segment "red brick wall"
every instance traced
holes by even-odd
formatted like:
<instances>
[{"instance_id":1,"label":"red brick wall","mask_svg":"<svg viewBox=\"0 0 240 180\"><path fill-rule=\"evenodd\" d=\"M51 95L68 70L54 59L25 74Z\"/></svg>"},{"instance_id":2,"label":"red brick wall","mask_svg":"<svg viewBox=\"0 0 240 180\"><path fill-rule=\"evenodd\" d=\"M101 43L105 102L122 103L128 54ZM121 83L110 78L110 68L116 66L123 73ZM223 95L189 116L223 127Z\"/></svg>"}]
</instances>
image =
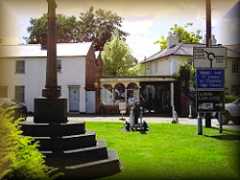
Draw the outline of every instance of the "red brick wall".
<instances>
[{"instance_id":1,"label":"red brick wall","mask_svg":"<svg viewBox=\"0 0 240 180\"><path fill-rule=\"evenodd\" d=\"M99 82L99 79L101 75L102 63L101 59L99 59L95 58L95 51L93 47L91 46L88 53L86 57L86 90L88 91L92 91L96 90L95 84L97 83L95 82Z\"/></svg>"},{"instance_id":2,"label":"red brick wall","mask_svg":"<svg viewBox=\"0 0 240 180\"><path fill-rule=\"evenodd\" d=\"M86 91L96 91L96 113L99 113L100 111L100 86L99 88L100 82L100 78L102 74L102 68L103 64L101 58L95 57L95 51L93 47L91 46L86 57L86 88L85 86Z\"/></svg>"}]
</instances>

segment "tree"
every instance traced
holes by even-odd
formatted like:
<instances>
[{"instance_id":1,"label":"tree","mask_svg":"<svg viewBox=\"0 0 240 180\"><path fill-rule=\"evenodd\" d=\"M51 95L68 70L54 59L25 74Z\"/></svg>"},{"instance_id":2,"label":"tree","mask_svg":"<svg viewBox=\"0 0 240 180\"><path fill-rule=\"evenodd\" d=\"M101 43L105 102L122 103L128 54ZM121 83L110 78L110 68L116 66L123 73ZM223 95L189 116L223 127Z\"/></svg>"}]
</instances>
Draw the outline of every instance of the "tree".
<instances>
[{"instance_id":1,"label":"tree","mask_svg":"<svg viewBox=\"0 0 240 180\"><path fill-rule=\"evenodd\" d=\"M200 30L198 30L195 32L190 32L186 29L191 26L192 26L192 23L188 23L184 26L180 26L176 24L172 27L171 27L169 32L174 33L176 33L179 39L179 42L182 43L199 43L202 38L200 34ZM159 40L155 41L154 44L159 44L160 48L162 49L166 49L167 47L167 37L161 36Z\"/></svg>"},{"instance_id":2,"label":"tree","mask_svg":"<svg viewBox=\"0 0 240 180\"><path fill-rule=\"evenodd\" d=\"M111 41L107 42L104 46L103 53L102 52L103 65L103 69L104 75L115 76L119 76L128 75L129 68L134 67L136 64L136 62L134 58L130 55L130 51L128 46L124 40L120 37L118 33L112 37Z\"/></svg>"},{"instance_id":3,"label":"tree","mask_svg":"<svg viewBox=\"0 0 240 180\"><path fill-rule=\"evenodd\" d=\"M184 64L180 66L179 70L178 79L180 80L181 84L181 86L186 93L189 92L189 88L192 78L191 80L192 72L192 66L189 64Z\"/></svg>"},{"instance_id":4,"label":"tree","mask_svg":"<svg viewBox=\"0 0 240 180\"><path fill-rule=\"evenodd\" d=\"M79 19L73 16L68 17L60 14L56 16L57 22L57 42L80 42L84 41L89 42L93 42L96 50L102 50L105 43L106 42L111 39L112 33L116 30L123 39L128 34L120 29L121 28L122 18L115 13L101 9L95 10L91 6L88 11L84 13L80 13ZM45 14L39 18L31 18L30 23L31 25L28 27L29 37L25 37L27 43L42 43L46 41L47 27L47 14Z\"/></svg>"},{"instance_id":5,"label":"tree","mask_svg":"<svg viewBox=\"0 0 240 180\"><path fill-rule=\"evenodd\" d=\"M80 33L77 19L73 16L68 17L60 14L56 16L57 36L57 42L78 42L80 39ZM35 44L38 43L44 43L44 41L46 41L47 28L47 24L48 18L46 13L42 17L38 18L31 18L30 23L30 27L26 30L30 33L29 37L25 38L28 44L29 43Z\"/></svg>"},{"instance_id":6,"label":"tree","mask_svg":"<svg viewBox=\"0 0 240 180\"><path fill-rule=\"evenodd\" d=\"M81 38L82 36L83 41L93 41L94 45L97 50L102 50L104 46L105 42L106 42L111 39L113 32L117 32L124 40L124 38L128 34L120 29L121 28L122 18L115 13L114 13L110 11L106 11L102 9L99 9L95 11L93 7L90 7L88 11L85 13L81 13L79 18L80 18L79 24L80 26Z\"/></svg>"},{"instance_id":7,"label":"tree","mask_svg":"<svg viewBox=\"0 0 240 180\"><path fill-rule=\"evenodd\" d=\"M136 64L136 65L130 68L129 67L128 74L126 75L131 76L144 75L145 69L144 67L146 67L142 64Z\"/></svg>"}]
</instances>

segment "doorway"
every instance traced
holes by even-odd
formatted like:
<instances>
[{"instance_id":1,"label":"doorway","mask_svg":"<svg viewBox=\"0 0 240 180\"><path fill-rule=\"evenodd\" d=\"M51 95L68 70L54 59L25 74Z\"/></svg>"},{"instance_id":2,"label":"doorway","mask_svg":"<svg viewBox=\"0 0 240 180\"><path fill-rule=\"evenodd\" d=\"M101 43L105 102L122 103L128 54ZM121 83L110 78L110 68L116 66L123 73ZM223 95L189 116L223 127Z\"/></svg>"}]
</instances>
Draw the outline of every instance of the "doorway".
<instances>
[{"instance_id":1,"label":"doorway","mask_svg":"<svg viewBox=\"0 0 240 180\"><path fill-rule=\"evenodd\" d=\"M80 110L79 111L80 107L80 87L78 86L69 86L69 112L79 112Z\"/></svg>"},{"instance_id":2,"label":"doorway","mask_svg":"<svg viewBox=\"0 0 240 180\"><path fill-rule=\"evenodd\" d=\"M95 113L96 111L96 92L94 91L86 91L86 113Z\"/></svg>"}]
</instances>

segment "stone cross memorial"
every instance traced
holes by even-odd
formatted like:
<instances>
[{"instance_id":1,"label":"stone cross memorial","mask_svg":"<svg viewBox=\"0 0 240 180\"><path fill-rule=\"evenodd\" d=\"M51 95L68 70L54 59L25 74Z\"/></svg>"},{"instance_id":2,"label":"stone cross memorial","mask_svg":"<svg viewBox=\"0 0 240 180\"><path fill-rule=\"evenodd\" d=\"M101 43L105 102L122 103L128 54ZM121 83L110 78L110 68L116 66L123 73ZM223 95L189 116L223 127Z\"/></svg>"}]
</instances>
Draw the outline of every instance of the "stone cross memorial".
<instances>
[{"instance_id":1,"label":"stone cross memorial","mask_svg":"<svg viewBox=\"0 0 240 180\"><path fill-rule=\"evenodd\" d=\"M34 101L34 121L24 121L21 127L25 136L32 136L35 140L39 142L39 149L44 154L47 165L58 168L58 170L64 173L63 179L90 179L107 176L120 172L120 162L116 153L107 149L106 145L101 141L97 141L95 132L88 132L85 126L85 122L75 121L67 121L67 100L59 97L61 96L61 90L57 82L56 57L56 14L55 10L57 6L55 0L47 0L48 4L48 21L47 44L47 53L46 82L45 87L42 92L42 98L36 98Z\"/></svg>"}]
</instances>

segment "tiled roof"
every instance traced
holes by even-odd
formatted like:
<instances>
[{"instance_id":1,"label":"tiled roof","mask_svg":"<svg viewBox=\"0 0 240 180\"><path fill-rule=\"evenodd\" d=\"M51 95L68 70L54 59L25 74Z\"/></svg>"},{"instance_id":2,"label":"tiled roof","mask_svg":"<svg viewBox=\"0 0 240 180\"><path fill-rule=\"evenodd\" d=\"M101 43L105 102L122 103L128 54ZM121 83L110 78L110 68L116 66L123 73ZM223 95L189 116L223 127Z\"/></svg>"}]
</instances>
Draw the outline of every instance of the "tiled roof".
<instances>
[{"instance_id":1,"label":"tiled roof","mask_svg":"<svg viewBox=\"0 0 240 180\"><path fill-rule=\"evenodd\" d=\"M41 49L41 45L39 44L28 44L24 45L0 45L0 57L46 57L47 55L47 50L45 50ZM63 56L61 57L70 56L86 56L91 46L91 42L85 42L81 43L58 43L57 46L57 56Z\"/></svg>"},{"instance_id":2,"label":"tiled roof","mask_svg":"<svg viewBox=\"0 0 240 180\"><path fill-rule=\"evenodd\" d=\"M239 21L240 15L240 1L239 1L225 14L224 18L229 18L230 19L237 18Z\"/></svg>"}]
</instances>

